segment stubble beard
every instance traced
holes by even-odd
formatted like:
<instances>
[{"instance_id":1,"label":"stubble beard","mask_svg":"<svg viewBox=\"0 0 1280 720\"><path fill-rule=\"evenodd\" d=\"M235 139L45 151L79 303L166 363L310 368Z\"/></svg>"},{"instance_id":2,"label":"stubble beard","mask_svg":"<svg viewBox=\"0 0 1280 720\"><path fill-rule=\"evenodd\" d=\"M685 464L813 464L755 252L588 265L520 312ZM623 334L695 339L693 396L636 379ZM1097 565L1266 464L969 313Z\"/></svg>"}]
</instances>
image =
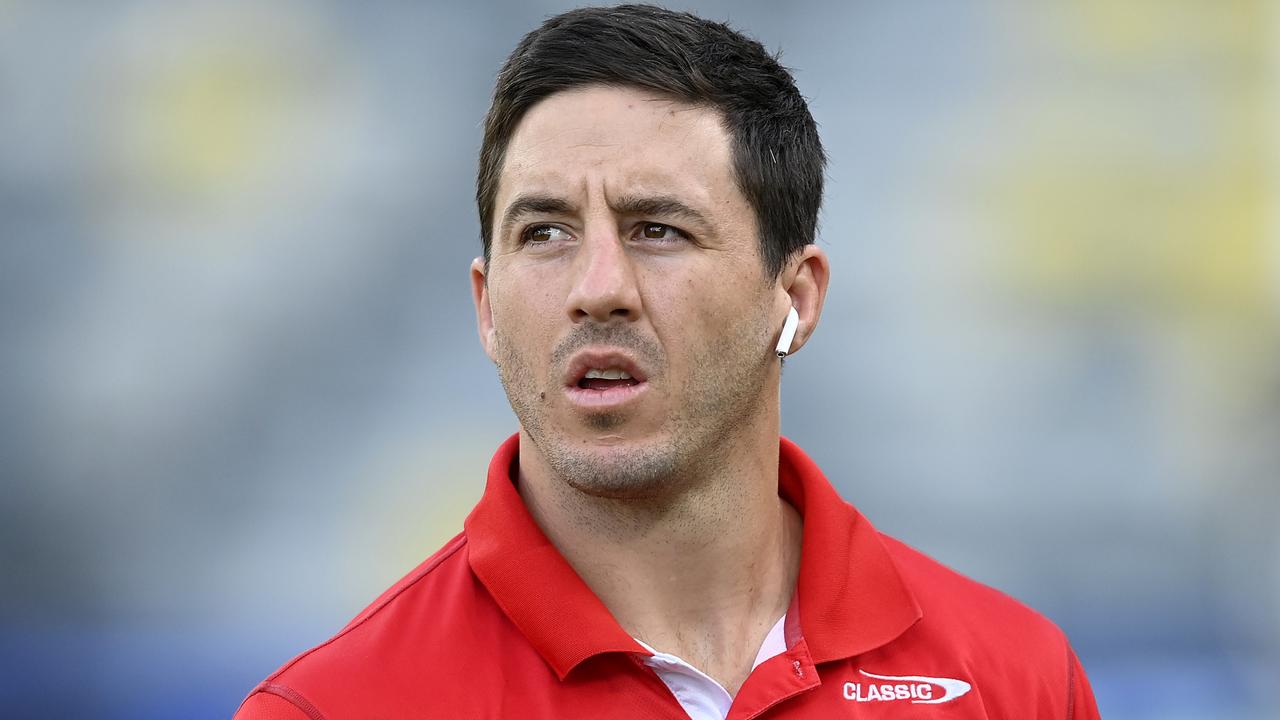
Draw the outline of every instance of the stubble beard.
<instances>
[{"instance_id":1,"label":"stubble beard","mask_svg":"<svg viewBox=\"0 0 1280 720\"><path fill-rule=\"evenodd\" d=\"M658 501L687 488L725 466L734 440L751 426L751 421L765 408L769 364L777 359L769 349L770 331L763 311L750 314L754 320L741 322L718 346L704 346L689 360L690 375L679 389L664 388L666 380L660 373L647 381L655 384L651 391L670 390L668 397L677 402L655 442L627 443L611 448L581 445L549 415L551 394L563 392L554 372L575 350L598 342L631 350L650 368L664 367L662 348L627 326L583 325L553 351L549 376L540 382L527 361L499 332L494 335L499 377L519 422L560 480L582 493L601 498ZM602 412L587 416L587 423L593 430L604 432L624 426L628 419L625 412Z\"/></svg>"}]
</instances>

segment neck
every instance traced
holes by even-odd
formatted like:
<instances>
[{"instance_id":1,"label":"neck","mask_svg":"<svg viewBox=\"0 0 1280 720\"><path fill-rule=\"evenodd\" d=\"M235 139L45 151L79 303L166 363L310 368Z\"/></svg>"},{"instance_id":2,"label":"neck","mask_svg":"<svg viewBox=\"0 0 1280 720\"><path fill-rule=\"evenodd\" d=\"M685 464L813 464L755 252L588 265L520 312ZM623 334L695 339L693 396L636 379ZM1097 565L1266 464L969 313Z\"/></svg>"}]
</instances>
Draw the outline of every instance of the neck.
<instances>
[{"instance_id":1,"label":"neck","mask_svg":"<svg viewBox=\"0 0 1280 720\"><path fill-rule=\"evenodd\" d=\"M519 486L527 507L550 540L627 631L656 649L681 657L720 682L733 695L745 679L768 630L785 613L794 591L800 560L801 522L799 514L777 495L778 429L776 416L762 428L738 432L723 455L725 461L700 477L683 477L669 485L679 489L668 495L642 500L603 498L580 492L553 475L527 436L522 431Z\"/></svg>"}]
</instances>

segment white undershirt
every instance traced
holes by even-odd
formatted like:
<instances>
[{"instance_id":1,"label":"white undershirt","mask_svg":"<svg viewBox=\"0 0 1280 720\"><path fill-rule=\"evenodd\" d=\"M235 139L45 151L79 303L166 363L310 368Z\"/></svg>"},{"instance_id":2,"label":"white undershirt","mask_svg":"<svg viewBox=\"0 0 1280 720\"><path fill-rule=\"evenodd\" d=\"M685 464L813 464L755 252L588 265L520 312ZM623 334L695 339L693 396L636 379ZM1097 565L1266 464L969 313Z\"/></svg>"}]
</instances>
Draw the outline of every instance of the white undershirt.
<instances>
[{"instance_id":1,"label":"white undershirt","mask_svg":"<svg viewBox=\"0 0 1280 720\"><path fill-rule=\"evenodd\" d=\"M726 720L733 699L726 689L712 678L677 656L660 652L636 638L635 640L654 655L644 658L645 664L652 669L667 686L692 720ZM785 616L777 621L766 636L753 663L752 670L767 660L786 651L784 626Z\"/></svg>"}]
</instances>

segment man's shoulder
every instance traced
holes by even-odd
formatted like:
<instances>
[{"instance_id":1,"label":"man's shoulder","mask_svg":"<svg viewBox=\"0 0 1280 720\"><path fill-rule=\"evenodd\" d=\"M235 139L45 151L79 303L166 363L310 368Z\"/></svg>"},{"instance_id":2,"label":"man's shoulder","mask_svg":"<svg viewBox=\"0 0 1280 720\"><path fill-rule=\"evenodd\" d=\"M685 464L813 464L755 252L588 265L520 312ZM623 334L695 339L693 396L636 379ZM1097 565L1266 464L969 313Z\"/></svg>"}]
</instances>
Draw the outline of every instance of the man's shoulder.
<instances>
[{"instance_id":1,"label":"man's shoulder","mask_svg":"<svg viewBox=\"0 0 1280 720\"><path fill-rule=\"evenodd\" d=\"M987 687L988 701L996 706L1020 695L1027 700L1036 700L1044 707L1065 707L1077 681L1074 654L1065 633L1048 618L1010 595L967 577L894 538L881 534L883 543L920 608L922 614L918 622L894 642L867 659L884 661L887 668L913 667L923 659L949 658L977 685Z\"/></svg>"},{"instance_id":2,"label":"man's shoulder","mask_svg":"<svg viewBox=\"0 0 1280 720\"><path fill-rule=\"evenodd\" d=\"M391 623L400 619L399 614L423 608L413 599L424 599L418 596L440 593L447 595L454 591L463 590L469 583L471 576L466 556L467 537L465 533L460 533L382 593L356 616L326 644L339 640L364 623L369 622Z\"/></svg>"},{"instance_id":3,"label":"man's shoulder","mask_svg":"<svg viewBox=\"0 0 1280 720\"><path fill-rule=\"evenodd\" d=\"M502 632L503 618L471 570L467 557L467 536L461 533L386 590L331 638L291 659L255 688L236 718L257 718L254 709L264 704L266 695L271 703L286 700L305 714L309 707L328 708L350 704L373 708L381 695L394 695L393 688L414 680L430 686L431 671L443 663L470 660L471 650L485 635Z\"/></svg>"},{"instance_id":4,"label":"man's shoulder","mask_svg":"<svg viewBox=\"0 0 1280 720\"><path fill-rule=\"evenodd\" d=\"M857 697L874 699L866 684L874 679L899 680L921 677L945 679L961 692L956 697L972 692L989 717L1040 717L1097 718L1096 707L1086 678L1064 632L1048 618L1005 593L967 577L894 538L878 532L879 540L919 611L917 621L889 643L853 658L848 672Z\"/></svg>"},{"instance_id":5,"label":"man's shoulder","mask_svg":"<svg viewBox=\"0 0 1280 720\"><path fill-rule=\"evenodd\" d=\"M1066 639L1064 633L1048 618L1010 595L960 573L926 554L889 535L880 532L881 540L918 603L928 624L959 633L990 638L990 629L997 627L1004 633L1017 633L1023 645L1038 644L1048 648L1061 648Z\"/></svg>"},{"instance_id":6,"label":"man's shoulder","mask_svg":"<svg viewBox=\"0 0 1280 720\"><path fill-rule=\"evenodd\" d=\"M269 676L265 683L303 680L336 672L351 672L347 665L359 658L392 654L397 651L396 638L402 628L412 628L416 634L434 634L448 632L454 623L442 622L441 606L455 605L459 597L465 599L474 591L470 586L473 582L466 558L466 534L459 534L382 593L328 640L299 654Z\"/></svg>"}]
</instances>

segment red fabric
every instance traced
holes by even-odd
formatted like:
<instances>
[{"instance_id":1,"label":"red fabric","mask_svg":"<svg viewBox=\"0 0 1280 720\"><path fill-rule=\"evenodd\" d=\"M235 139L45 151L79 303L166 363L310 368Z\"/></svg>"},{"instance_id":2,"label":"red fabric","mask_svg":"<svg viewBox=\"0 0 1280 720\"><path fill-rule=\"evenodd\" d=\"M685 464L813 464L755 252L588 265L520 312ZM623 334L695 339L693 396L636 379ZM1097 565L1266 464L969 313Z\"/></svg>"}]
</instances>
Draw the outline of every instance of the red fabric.
<instances>
[{"instance_id":1,"label":"red fabric","mask_svg":"<svg viewBox=\"0 0 1280 720\"><path fill-rule=\"evenodd\" d=\"M687 717L667 687L638 659L648 654L623 629L544 536L527 512L512 481L519 437L511 437L494 455L484 496L467 519L464 532L386 592L331 640L293 659L255 689L236 714L237 720L343 720L347 718L564 718L675 719ZM1046 619L1001 593L967 579L876 530L835 492L815 464L795 444L780 440L779 492L805 517L797 594L785 622L788 651L757 666L734 699L730 720L761 717L1028 718L1087 720L1099 717L1084 672L1061 631ZM939 680L970 689L956 697ZM288 715L281 703L290 703L298 711Z\"/></svg>"}]
</instances>

